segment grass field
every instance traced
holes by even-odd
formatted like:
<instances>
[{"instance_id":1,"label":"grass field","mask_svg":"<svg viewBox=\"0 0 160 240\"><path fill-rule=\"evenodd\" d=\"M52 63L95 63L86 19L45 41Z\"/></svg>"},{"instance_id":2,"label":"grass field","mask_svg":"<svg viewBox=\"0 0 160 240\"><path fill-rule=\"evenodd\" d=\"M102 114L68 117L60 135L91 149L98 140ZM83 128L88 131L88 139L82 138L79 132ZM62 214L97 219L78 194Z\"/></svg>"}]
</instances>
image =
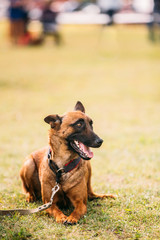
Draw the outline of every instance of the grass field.
<instances>
[{"instance_id":1,"label":"grass field","mask_svg":"<svg viewBox=\"0 0 160 240\"><path fill-rule=\"evenodd\" d=\"M46 145L48 126L42 119L48 114L55 113L62 114L66 111L72 110L77 100L82 101L86 108L86 113L93 118L95 131L104 139L102 148L94 150L92 185L95 191L99 193L112 193L118 196L116 200L93 201L88 203L88 212L79 222L76 226L65 226L56 223L52 217L48 217L45 212L29 216L0 217L0 239L11 240L39 239L46 240L55 239L59 240L86 239L138 239L151 240L160 239L160 132L160 45L150 43L147 38L147 30L145 26L118 26L105 28L86 26L66 26L61 27L64 42L62 46L56 48L52 43L52 39L48 39L43 47L13 47L7 42L5 24L0 21L0 166L0 209L25 208L36 208L40 203L26 203L19 177L19 171L26 155L36 149Z\"/></svg>"}]
</instances>

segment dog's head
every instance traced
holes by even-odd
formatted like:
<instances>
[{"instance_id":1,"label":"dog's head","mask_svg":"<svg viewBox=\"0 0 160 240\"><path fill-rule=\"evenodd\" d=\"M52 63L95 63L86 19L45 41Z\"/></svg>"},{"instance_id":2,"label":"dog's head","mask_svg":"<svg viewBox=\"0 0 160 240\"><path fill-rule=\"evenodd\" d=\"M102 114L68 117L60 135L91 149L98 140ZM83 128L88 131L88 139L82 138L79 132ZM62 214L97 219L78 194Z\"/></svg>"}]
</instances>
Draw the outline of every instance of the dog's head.
<instances>
[{"instance_id":1,"label":"dog's head","mask_svg":"<svg viewBox=\"0 0 160 240\"><path fill-rule=\"evenodd\" d=\"M57 115L50 115L45 118L44 121L50 124L52 133L51 134L59 137L61 142L65 142L65 143L71 151L75 152L82 158L86 160L90 160L93 156L93 152L89 149L91 148L89 147L96 148L100 147L103 141L102 139L101 139L94 133L93 128L93 122L85 113L85 109L81 102L78 101L76 104L73 112L69 112L64 115L61 117Z\"/></svg>"}]
</instances>

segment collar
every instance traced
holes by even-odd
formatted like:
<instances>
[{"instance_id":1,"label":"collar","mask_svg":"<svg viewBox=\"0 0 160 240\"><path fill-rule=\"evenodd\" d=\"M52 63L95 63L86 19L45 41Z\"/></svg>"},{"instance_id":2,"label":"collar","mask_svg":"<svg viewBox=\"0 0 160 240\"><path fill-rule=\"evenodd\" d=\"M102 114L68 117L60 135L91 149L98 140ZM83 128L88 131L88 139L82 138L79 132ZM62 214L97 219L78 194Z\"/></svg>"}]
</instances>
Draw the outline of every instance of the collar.
<instances>
[{"instance_id":1,"label":"collar","mask_svg":"<svg viewBox=\"0 0 160 240\"><path fill-rule=\"evenodd\" d=\"M70 172L78 166L82 159L79 157L70 161L70 162L64 165L65 166L61 168L60 169L57 165L51 158L51 150L49 147L48 156L48 163L50 168L54 173L56 176L56 182L59 183L60 183L60 179L63 174Z\"/></svg>"}]
</instances>

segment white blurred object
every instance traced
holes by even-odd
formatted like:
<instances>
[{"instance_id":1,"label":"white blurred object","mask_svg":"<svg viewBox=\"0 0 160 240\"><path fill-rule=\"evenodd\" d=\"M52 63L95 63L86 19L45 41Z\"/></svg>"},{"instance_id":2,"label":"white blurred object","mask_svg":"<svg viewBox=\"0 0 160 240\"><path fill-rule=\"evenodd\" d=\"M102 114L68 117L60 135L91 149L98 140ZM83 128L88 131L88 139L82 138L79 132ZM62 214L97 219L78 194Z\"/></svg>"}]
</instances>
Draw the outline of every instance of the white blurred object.
<instances>
[{"instance_id":1,"label":"white blurred object","mask_svg":"<svg viewBox=\"0 0 160 240\"><path fill-rule=\"evenodd\" d=\"M134 0L133 2L133 6L134 8L137 12L146 13L152 13L154 4L153 1L154 0Z\"/></svg>"},{"instance_id":2,"label":"white blurred object","mask_svg":"<svg viewBox=\"0 0 160 240\"><path fill-rule=\"evenodd\" d=\"M110 18L105 14L87 14L81 11L77 12L69 13L61 13L57 18L58 23L61 24L106 24L110 22Z\"/></svg>"},{"instance_id":3,"label":"white blurred object","mask_svg":"<svg viewBox=\"0 0 160 240\"><path fill-rule=\"evenodd\" d=\"M67 1L63 3L62 7L61 11L62 9L62 12L71 12L75 10L78 6L79 5L77 1L73 0L69 0L71 1Z\"/></svg>"},{"instance_id":4,"label":"white blurred object","mask_svg":"<svg viewBox=\"0 0 160 240\"><path fill-rule=\"evenodd\" d=\"M9 1L7 0L0 0L0 18L3 18L7 16L7 10L9 6Z\"/></svg>"},{"instance_id":5,"label":"white blurred object","mask_svg":"<svg viewBox=\"0 0 160 240\"><path fill-rule=\"evenodd\" d=\"M154 19L153 18L150 14L136 13L119 13L115 14L113 18L114 18L114 22L118 24L145 24L150 22Z\"/></svg>"},{"instance_id":6,"label":"white blurred object","mask_svg":"<svg viewBox=\"0 0 160 240\"><path fill-rule=\"evenodd\" d=\"M32 20L39 20L41 18L42 14L42 10L39 8L33 8L33 9L29 11L29 18Z\"/></svg>"},{"instance_id":7,"label":"white blurred object","mask_svg":"<svg viewBox=\"0 0 160 240\"><path fill-rule=\"evenodd\" d=\"M88 13L96 14L100 13L100 8L96 5L94 4L90 4L88 5L82 9L82 12L89 14Z\"/></svg>"},{"instance_id":8,"label":"white blurred object","mask_svg":"<svg viewBox=\"0 0 160 240\"><path fill-rule=\"evenodd\" d=\"M97 5L100 7L102 11L106 11L112 9L118 10L119 9L122 7L122 1L120 0L97 0Z\"/></svg>"}]
</instances>

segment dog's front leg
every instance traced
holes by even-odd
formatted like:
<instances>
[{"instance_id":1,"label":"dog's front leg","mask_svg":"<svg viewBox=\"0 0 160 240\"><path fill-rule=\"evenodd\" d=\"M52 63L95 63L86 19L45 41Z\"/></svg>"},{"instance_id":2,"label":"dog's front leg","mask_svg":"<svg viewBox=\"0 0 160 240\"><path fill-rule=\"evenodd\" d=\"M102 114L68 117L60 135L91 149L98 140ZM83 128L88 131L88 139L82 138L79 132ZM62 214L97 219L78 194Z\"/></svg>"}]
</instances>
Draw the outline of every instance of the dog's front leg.
<instances>
[{"instance_id":1,"label":"dog's front leg","mask_svg":"<svg viewBox=\"0 0 160 240\"><path fill-rule=\"evenodd\" d=\"M77 224L78 220L87 212L87 189L84 184L80 183L77 187L72 188L67 195L67 196L70 200L74 207L74 211L67 217L66 224L69 224L74 225L72 224Z\"/></svg>"},{"instance_id":2,"label":"dog's front leg","mask_svg":"<svg viewBox=\"0 0 160 240\"><path fill-rule=\"evenodd\" d=\"M48 209L45 211L51 216L55 216L53 217L57 220L55 221L59 223L64 223L66 221L67 217L67 216L63 214L61 210L58 208L57 203L58 202L60 197L59 193L56 193L54 197L52 206ZM49 202L50 202L50 200L52 192L52 187L47 185L42 185L42 199L45 204Z\"/></svg>"},{"instance_id":3,"label":"dog's front leg","mask_svg":"<svg viewBox=\"0 0 160 240\"><path fill-rule=\"evenodd\" d=\"M74 199L74 203L72 200L72 202L75 208L74 210L67 219L66 218L65 224L74 225L72 224L77 224L78 221L87 211L86 203L85 205L82 200L77 200L79 199L75 200Z\"/></svg>"},{"instance_id":4,"label":"dog's front leg","mask_svg":"<svg viewBox=\"0 0 160 240\"><path fill-rule=\"evenodd\" d=\"M57 223L65 223L67 220L67 216L63 214L61 210L58 208L56 204L53 204L50 208L46 210L49 214L50 216L54 216L55 219Z\"/></svg>"}]
</instances>

